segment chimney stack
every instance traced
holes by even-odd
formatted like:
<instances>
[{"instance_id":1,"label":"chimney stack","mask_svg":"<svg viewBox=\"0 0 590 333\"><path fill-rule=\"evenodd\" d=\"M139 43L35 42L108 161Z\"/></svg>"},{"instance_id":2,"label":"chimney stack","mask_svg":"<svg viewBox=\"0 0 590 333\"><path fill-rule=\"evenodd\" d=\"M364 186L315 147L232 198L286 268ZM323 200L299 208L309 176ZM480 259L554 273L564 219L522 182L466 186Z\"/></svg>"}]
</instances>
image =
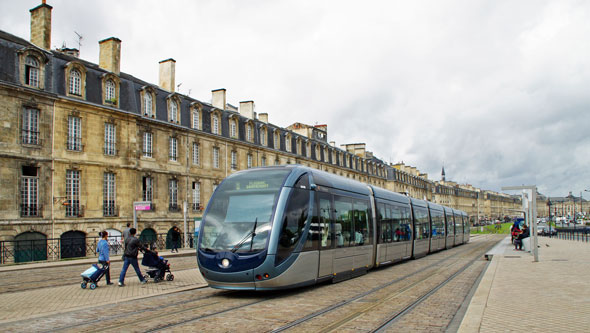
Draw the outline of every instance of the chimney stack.
<instances>
[{"instance_id":1,"label":"chimney stack","mask_svg":"<svg viewBox=\"0 0 590 333\"><path fill-rule=\"evenodd\" d=\"M268 113L260 113L259 115L259 119L261 122L268 123Z\"/></svg>"},{"instance_id":2,"label":"chimney stack","mask_svg":"<svg viewBox=\"0 0 590 333\"><path fill-rule=\"evenodd\" d=\"M121 40L115 37L112 37L99 41L99 67L115 74L118 75L120 74L120 68L121 46Z\"/></svg>"},{"instance_id":3,"label":"chimney stack","mask_svg":"<svg viewBox=\"0 0 590 333\"><path fill-rule=\"evenodd\" d=\"M254 108L255 106L253 101L242 101L244 102L240 102L239 111L241 115L249 119L254 119Z\"/></svg>"},{"instance_id":4,"label":"chimney stack","mask_svg":"<svg viewBox=\"0 0 590 333\"><path fill-rule=\"evenodd\" d=\"M31 37L30 40L33 44L46 50L50 50L51 44L51 15L52 7L46 4L46 0L43 0L41 5L30 10L31 16L31 29L30 33Z\"/></svg>"},{"instance_id":5,"label":"chimney stack","mask_svg":"<svg viewBox=\"0 0 590 333\"><path fill-rule=\"evenodd\" d=\"M174 92L175 90L175 65L176 61L171 58L170 59L164 60L159 62L159 87L167 91Z\"/></svg>"},{"instance_id":6,"label":"chimney stack","mask_svg":"<svg viewBox=\"0 0 590 333\"><path fill-rule=\"evenodd\" d=\"M217 108L223 110L225 110L226 106L226 89L222 88L220 89L212 90L212 105Z\"/></svg>"}]
</instances>

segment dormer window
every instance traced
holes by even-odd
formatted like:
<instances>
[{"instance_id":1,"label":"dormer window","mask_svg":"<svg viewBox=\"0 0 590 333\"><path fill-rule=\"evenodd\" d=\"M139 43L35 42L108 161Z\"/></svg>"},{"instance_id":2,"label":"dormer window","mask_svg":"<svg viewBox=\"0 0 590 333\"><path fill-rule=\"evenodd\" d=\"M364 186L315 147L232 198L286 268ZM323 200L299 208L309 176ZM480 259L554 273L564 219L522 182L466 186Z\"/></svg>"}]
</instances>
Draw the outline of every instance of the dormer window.
<instances>
[{"instance_id":1,"label":"dormer window","mask_svg":"<svg viewBox=\"0 0 590 333\"><path fill-rule=\"evenodd\" d=\"M199 122L200 124L199 118L200 120L200 115L199 111L195 109L192 113L192 128L195 129L200 129Z\"/></svg>"},{"instance_id":2,"label":"dormer window","mask_svg":"<svg viewBox=\"0 0 590 333\"><path fill-rule=\"evenodd\" d=\"M69 90L70 94L79 95L81 95L81 76L80 72L76 69L72 69L70 73L69 80Z\"/></svg>"},{"instance_id":3,"label":"dormer window","mask_svg":"<svg viewBox=\"0 0 590 333\"><path fill-rule=\"evenodd\" d=\"M178 103L174 100L170 100L169 116L169 120L172 122L178 123Z\"/></svg>"},{"instance_id":4,"label":"dormer window","mask_svg":"<svg viewBox=\"0 0 590 333\"><path fill-rule=\"evenodd\" d=\"M267 132L266 127L261 127L260 130L259 139L260 137L260 143L261 145L266 146L267 144L267 135L266 137Z\"/></svg>"},{"instance_id":5,"label":"dormer window","mask_svg":"<svg viewBox=\"0 0 590 333\"><path fill-rule=\"evenodd\" d=\"M147 93L144 96L144 114L148 116L152 116L152 98L151 94Z\"/></svg>"},{"instance_id":6,"label":"dormer window","mask_svg":"<svg viewBox=\"0 0 590 333\"><path fill-rule=\"evenodd\" d=\"M237 125L235 120L231 119L230 120L230 137L232 138L236 138L237 136Z\"/></svg>"},{"instance_id":7,"label":"dormer window","mask_svg":"<svg viewBox=\"0 0 590 333\"><path fill-rule=\"evenodd\" d=\"M40 74L39 63L35 57L31 56L27 56L25 62L25 84L34 87L39 87L39 78Z\"/></svg>"},{"instance_id":8,"label":"dormer window","mask_svg":"<svg viewBox=\"0 0 590 333\"><path fill-rule=\"evenodd\" d=\"M120 79L116 76L111 73L106 73L102 75L103 95L104 104L115 107L119 107L119 103L118 99L119 91Z\"/></svg>"},{"instance_id":9,"label":"dormer window","mask_svg":"<svg viewBox=\"0 0 590 333\"><path fill-rule=\"evenodd\" d=\"M251 124L246 124L246 141L250 142L254 141L251 139L253 139L252 132L252 128Z\"/></svg>"},{"instance_id":10,"label":"dormer window","mask_svg":"<svg viewBox=\"0 0 590 333\"><path fill-rule=\"evenodd\" d=\"M217 114L213 114L215 115L212 115L212 133L215 134L219 134L219 119Z\"/></svg>"},{"instance_id":11,"label":"dormer window","mask_svg":"<svg viewBox=\"0 0 590 333\"><path fill-rule=\"evenodd\" d=\"M105 84L105 101L108 103L112 104L116 104L116 86L112 79L108 79Z\"/></svg>"},{"instance_id":12,"label":"dormer window","mask_svg":"<svg viewBox=\"0 0 590 333\"><path fill-rule=\"evenodd\" d=\"M155 105L154 101L155 95L153 88L149 87L145 87L141 90L140 94L142 103L142 112L144 116L155 118Z\"/></svg>"}]
</instances>

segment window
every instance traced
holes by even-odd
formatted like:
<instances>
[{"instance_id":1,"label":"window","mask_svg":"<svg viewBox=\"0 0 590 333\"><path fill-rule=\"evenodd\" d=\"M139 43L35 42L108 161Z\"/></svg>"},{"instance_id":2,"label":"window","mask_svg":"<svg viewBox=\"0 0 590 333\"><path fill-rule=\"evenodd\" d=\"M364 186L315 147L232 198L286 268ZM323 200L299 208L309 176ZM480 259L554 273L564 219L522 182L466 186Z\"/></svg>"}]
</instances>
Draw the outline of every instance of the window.
<instances>
[{"instance_id":1,"label":"window","mask_svg":"<svg viewBox=\"0 0 590 333\"><path fill-rule=\"evenodd\" d=\"M200 129L199 122L200 124L199 119L200 115L198 110L194 110L192 113L192 128L195 129Z\"/></svg>"},{"instance_id":2,"label":"window","mask_svg":"<svg viewBox=\"0 0 590 333\"><path fill-rule=\"evenodd\" d=\"M252 168L253 156L250 154L248 154L247 157L247 168Z\"/></svg>"},{"instance_id":3,"label":"window","mask_svg":"<svg viewBox=\"0 0 590 333\"><path fill-rule=\"evenodd\" d=\"M274 164L276 166L280 165L280 162L278 158L276 158Z\"/></svg>"},{"instance_id":4,"label":"window","mask_svg":"<svg viewBox=\"0 0 590 333\"><path fill-rule=\"evenodd\" d=\"M291 193L282 220L282 224L280 233L275 261L275 266L286 259L297 246L297 244L303 234L307 220L309 204L309 190L294 188Z\"/></svg>"},{"instance_id":5,"label":"window","mask_svg":"<svg viewBox=\"0 0 590 333\"><path fill-rule=\"evenodd\" d=\"M232 151L231 154L231 170L237 170L237 153L236 151Z\"/></svg>"},{"instance_id":6,"label":"window","mask_svg":"<svg viewBox=\"0 0 590 333\"><path fill-rule=\"evenodd\" d=\"M335 219L334 228L336 244L337 247L347 247L351 245L351 239L354 240L353 235L353 224L352 217L353 213L351 200L349 198L338 196L334 196L334 209L335 214L334 219Z\"/></svg>"},{"instance_id":7,"label":"window","mask_svg":"<svg viewBox=\"0 0 590 333\"><path fill-rule=\"evenodd\" d=\"M27 217L40 216L40 208L38 204L38 168L31 166L22 166L21 187L21 217Z\"/></svg>"},{"instance_id":8,"label":"window","mask_svg":"<svg viewBox=\"0 0 590 333\"><path fill-rule=\"evenodd\" d=\"M274 134L274 148L276 149L280 149L280 135L277 130Z\"/></svg>"},{"instance_id":9,"label":"window","mask_svg":"<svg viewBox=\"0 0 590 333\"><path fill-rule=\"evenodd\" d=\"M179 207L177 203L178 197L178 181L175 179L171 179L169 182L169 210L174 211L178 211Z\"/></svg>"},{"instance_id":10,"label":"window","mask_svg":"<svg viewBox=\"0 0 590 333\"><path fill-rule=\"evenodd\" d=\"M193 142L193 164L198 165L200 164L200 149L199 144L195 142L194 144Z\"/></svg>"},{"instance_id":11,"label":"window","mask_svg":"<svg viewBox=\"0 0 590 333\"><path fill-rule=\"evenodd\" d=\"M299 155L303 154L302 153L301 142L302 141L298 138L296 142L296 153Z\"/></svg>"},{"instance_id":12,"label":"window","mask_svg":"<svg viewBox=\"0 0 590 333\"><path fill-rule=\"evenodd\" d=\"M106 172L104 173L103 190L103 216L116 216L115 203L116 194L115 189L116 189L115 184L115 173Z\"/></svg>"},{"instance_id":13,"label":"window","mask_svg":"<svg viewBox=\"0 0 590 333\"><path fill-rule=\"evenodd\" d=\"M143 137L143 156L151 158L152 156L152 133L148 132L144 132Z\"/></svg>"},{"instance_id":14,"label":"window","mask_svg":"<svg viewBox=\"0 0 590 333\"><path fill-rule=\"evenodd\" d=\"M145 201L153 201L153 178L148 176L144 176L143 178L142 176L142 200Z\"/></svg>"},{"instance_id":15,"label":"window","mask_svg":"<svg viewBox=\"0 0 590 333\"><path fill-rule=\"evenodd\" d=\"M219 120L217 115L213 115L212 118L212 133L215 134L219 134Z\"/></svg>"},{"instance_id":16,"label":"window","mask_svg":"<svg viewBox=\"0 0 590 333\"><path fill-rule=\"evenodd\" d=\"M192 205L193 211L198 211L201 209L200 204L200 183L198 182L193 182L192 185Z\"/></svg>"},{"instance_id":17,"label":"window","mask_svg":"<svg viewBox=\"0 0 590 333\"><path fill-rule=\"evenodd\" d=\"M70 94L78 95L81 96L81 82L82 78L80 72L76 69L72 69L70 73L69 80L69 90Z\"/></svg>"},{"instance_id":18,"label":"window","mask_svg":"<svg viewBox=\"0 0 590 333\"><path fill-rule=\"evenodd\" d=\"M177 138L171 137L170 136L169 143L169 160L172 161L177 161Z\"/></svg>"},{"instance_id":19,"label":"window","mask_svg":"<svg viewBox=\"0 0 590 333\"><path fill-rule=\"evenodd\" d=\"M232 138L236 138L237 134L237 130L236 129L237 127L235 121L231 120L230 121L230 137Z\"/></svg>"},{"instance_id":20,"label":"window","mask_svg":"<svg viewBox=\"0 0 590 333\"><path fill-rule=\"evenodd\" d=\"M35 88L39 88L39 62L36 57L31 56L27 56L25 60L25 84Z\"/></svg>"},{"instance_id":21,"label":"window","mask_svg":"<svg viewBox=\"0 0 590 333\"><path fill-rule=\"evenodd\" d=\"M178 123L178 105L176 101L172 100L170 102L170 109L169 114L170 112L170 116L169 118L171 122L175 122Z\"/></svg>"},{"instance_id":22,"label":"window","mask_svg":"<svg viewBox=\"0 0 590 333\"><path fill-rule=\"evenodd\" d=\"M252 141L252 128L250 124L247 124L246 127L246 140L250 142Z\"/></svg>"},{"instance_id":23,"label":"window","mask_svg":"<svg viewBox=\"0 0 590 333\"><path fill-rule=\"evenodd\" d=\"M267 163L266 161L266 157L264 155L261 159L261 166L264 167L265 167Z\"/></svg>"},{"instance_id":24,"label":"window","mask_svg":"<svg viewBox=\"0 0 590 333\"><path fill-rule=\"evenodd\" d=\"M213 149L213 167L215 168L219 168L220 164L219 157L219 148L215 147Z\"/></svg>"},{"instance_id":25,"label":"window","mask_svg":"<svg viewBox=\"0 0 590 333\"><path fill-rule=\"evenodd\" d=\"M152 94L148 91L144 91L143 100L143 111L144 115L151 117L153 117L153 99Z\"/></svg>"},{"instance_id":26,"label":"window","mask_svg":"<svg viewBox=\"0 0 590 333\"><path fill-rule=\"evenodd\" d=\"M311 158L311 142L307 141L306 144L306 157Z\"/></svg>"},{"instance_id":27,"label":"window","mask_svg":"<svg viewBox=\"0 0 590 333\"><path fill-rule=\"evenodd\" d=\"M80 203L80 171L76 170L67 170L66 175L66 217L74 217L81 216Z\"/></svg>"},{"instance_id":28,"label":"window","mask_svg":"<svg viewBox=\"0 0 590 333\"><path fill-rule=\"evenodd\" d=\"M116 95L116 86L113 80L109 79L108 79L105 84L105 102L111 104L117 104Z\"/></svg>"},{"instance_id":29,"label":"window","mask_svg":"<svg viewBox=\"0 0 590 333\"><path fill-rule=\"evenodd\" d=\"M22 143L26 144L39 145L39 110L29 108L25 108L23 112L22 131L21 135Z\"/></svg>"},{"instance_id":30,"label":"window","mask_svg":"<svg viewBox=\"0 0 590 333\"><path fill-rule=\"evenodd\" d=\"M109 123L105 123L105 142L104 151L105 155L109 155L114 156L116 153L116 128L114 124Z\"/></svg>"},{"instance_id":31,"label":"window","mask_svg":"<svg viewBox=\"0 0 590 333\"><path fill-rule=\"evenodd\" d=\"M81 137L81 118L74 116L68 116L68 129L67 150L80 151L82 150Z\"/></svg>"},{"instance_id":32,"label":"window","mask_svg":"<svg viewBox=\"0 0 590 333\"><path fill-rule=\"evenodd\" d=\"M285 149L287 152L291 152L292 149L291 148L292 142L290 134L285 137Z\"/></svg>"},{"instance_id":33,"label":"window","mask_svg":"<svg viewBox=\"0 0 590 333\"><path fill-rule=\"evenodd\" d=\"M260 144L266 146L267 144L266 132L266 128L262 127L261 129L260 127L260 132L259 136L260 140Z\"/></svg>"}]
</instances>

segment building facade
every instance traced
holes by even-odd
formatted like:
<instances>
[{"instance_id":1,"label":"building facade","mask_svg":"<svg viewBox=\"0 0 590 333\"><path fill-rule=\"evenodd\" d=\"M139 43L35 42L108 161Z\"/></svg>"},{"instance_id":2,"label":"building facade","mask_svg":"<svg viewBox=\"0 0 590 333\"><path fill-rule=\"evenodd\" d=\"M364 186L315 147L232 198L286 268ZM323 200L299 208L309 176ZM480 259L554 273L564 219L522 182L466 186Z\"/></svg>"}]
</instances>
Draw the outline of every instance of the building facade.
<instances>
[{"instance_id":1,"label":"building facade","mask_svg":"<svg viewBox=\"0 0 590 333\"><path fill-rule=\"evenodd\" d=\"M0 192L0 241L52 238L84 238L101 230L117 235L134 219L134 202L150 202L149 210L136 212L139 229L144 236L166 233L175 225L182 227L184 220L200 217L216 186L226 177L234 172L254 167L287 164L302 164L373 185L464 210L473 217L480 209L488 215L502 215L511 203L503 195L452 183L434 182L415 168L400 164L390 165L373 156L362 143L337 145L328 141L327 125L312 126L296 123L285 128L272 124L267 113L256 114L254 101L239 102L239 108L228 104L226 89L213 90L211 104L175 92L175 59L166 59L159 63L159 85L150 84L120 71L121 40L113 37L100 41L99 65L80 59L76 49L50 50L52 6L44 3L31 10L31 41L0 31L0 110L2 117L0 132L0 152L2 188Z\"/></svg>"}]
</instances>

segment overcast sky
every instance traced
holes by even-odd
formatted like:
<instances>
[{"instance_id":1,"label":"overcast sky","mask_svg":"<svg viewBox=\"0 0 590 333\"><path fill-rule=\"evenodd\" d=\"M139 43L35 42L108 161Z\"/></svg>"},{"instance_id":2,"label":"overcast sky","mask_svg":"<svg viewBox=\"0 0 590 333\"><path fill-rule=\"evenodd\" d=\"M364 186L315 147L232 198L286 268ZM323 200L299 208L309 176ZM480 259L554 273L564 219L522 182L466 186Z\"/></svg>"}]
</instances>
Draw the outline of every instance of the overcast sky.
<instances>
[{"instance_id":1,"label":"overcast sky","mask_svg":"<svg viewBox=\"0 0 590 333\"><path fill-rule=\"evenodd\" d=\"M449 180L499 192L502 186L537 185L541 193L552 196L565 196L571 191L577 196L590 185L590 1L472 1L238 1L138 1L71 1L47 0L52 7L52 47L79 47L76 32L82 35L81 58L98 64L98 41L113 36L122 40L121 70L151 83L158 84L158 61L170 58L176 59L176 82L181 93L209 103L212 89L226 88L228 103L238 106L240 101L255 100L257 113L269 113L269 122L284 127L296 122L328 125L328 139L339 144L363 142L379 158L388 163L403 162L427 173L432 180L439 180L443 164ZM40 4L40 0L0 0L0 29L30 40L30 9Z\"/></svg>"}]
</instances>

